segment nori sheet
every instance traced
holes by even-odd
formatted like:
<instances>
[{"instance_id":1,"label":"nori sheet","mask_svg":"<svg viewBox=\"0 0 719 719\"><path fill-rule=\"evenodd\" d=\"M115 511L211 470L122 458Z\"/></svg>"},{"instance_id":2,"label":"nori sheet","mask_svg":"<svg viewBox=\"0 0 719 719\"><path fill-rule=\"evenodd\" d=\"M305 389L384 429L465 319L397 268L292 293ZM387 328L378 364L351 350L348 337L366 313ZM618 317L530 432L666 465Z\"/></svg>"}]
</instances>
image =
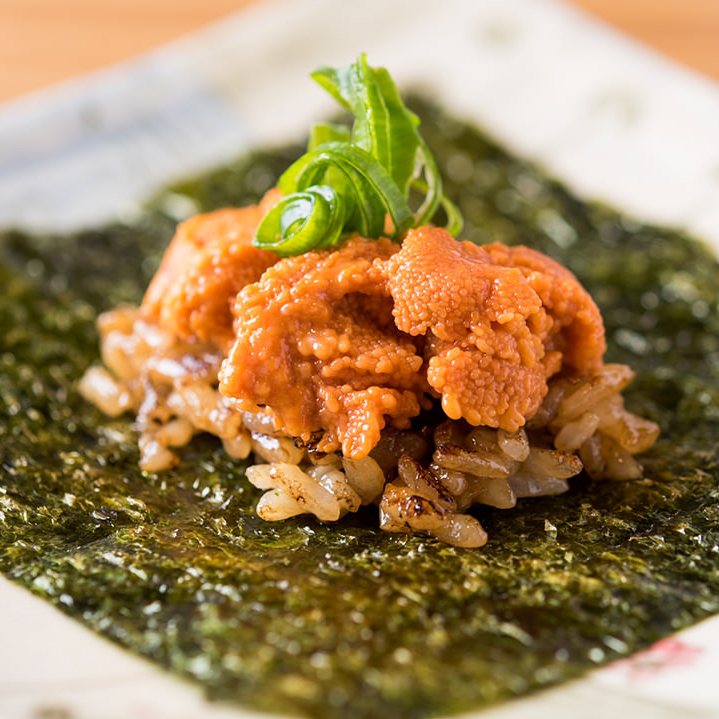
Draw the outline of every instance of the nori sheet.
<instances>
[{"instance_id":1,"label":"nori sheet","mask_svg":"<svg viewBox=\"0 0 719 719\"><path fill-rule=\"evenodd\" d=\"M137 222L63 236L33 236L7 230L0 238L0 571L98 632L177 673L201 683L210 697L268 710L323 719L420 718L477 708L573 677L719 611L719 266L701 244L677 232L646 226L605 207L584 203L532 166L508 154L484 135L415 99L425 137L439 160L448 192L464 212L466 239L528 244L567 264L590 290L604 313L609 343L608 361L628 362L639 374L627 393L629 408L662 424L662 438L644 458L646 479L624 483L576 481L565 496L521 501L515 510L476 509L490 540L482 550L457 549L423 537L385 534L376 529L376 509L367 509L332 526L305 517L269 524L255 518L253 507L260 493L243 480L244 465L226 458L212 437L194 440L176 469L157 475L138 471L135 433L128 419L109 420L79 397L75 382L98 357L96 313L123 302L138 303L173 231L178 208L205 209L254 201L299 152L296 146L254 153L200 179L181 183L154 199Z\"/></svg>"}]
</instances>

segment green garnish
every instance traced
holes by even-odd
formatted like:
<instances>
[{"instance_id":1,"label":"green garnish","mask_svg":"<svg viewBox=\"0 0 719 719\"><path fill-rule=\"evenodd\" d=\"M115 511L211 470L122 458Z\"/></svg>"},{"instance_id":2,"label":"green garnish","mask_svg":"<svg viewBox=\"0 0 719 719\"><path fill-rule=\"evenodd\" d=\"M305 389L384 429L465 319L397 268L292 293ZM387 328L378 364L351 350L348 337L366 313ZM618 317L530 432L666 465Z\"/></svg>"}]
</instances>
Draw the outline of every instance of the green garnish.
<instances>
[{"instance_id":1,"label":"green garnish","mask_svg":"<svg viewBox=\"0 0 719 719\"><path fill-rule=\"evenodd\" d=\"M418 131L419 119L404 104L394 83L386 69L369 67L364 53L353 64L337 69L322 67L310 76L356 117L352 129L343 126L324 124L313 127L307 153L291 165L280 177L278 185L285 197L268 213L259 226L253 242L255 246L272 250L281 256L297 255L312 249L336 245L347 234L355 232L371 238L383 236L398 239L409 229L430 222L441 205L446 213L448 231L455 236L461 230L462 222L458 210L443 194L441 177L433 157ZM410 193L419 192L424 197L415 211L410 206ZM386 225L388 215L392 226Z\"/></svg>"}]
</instances>

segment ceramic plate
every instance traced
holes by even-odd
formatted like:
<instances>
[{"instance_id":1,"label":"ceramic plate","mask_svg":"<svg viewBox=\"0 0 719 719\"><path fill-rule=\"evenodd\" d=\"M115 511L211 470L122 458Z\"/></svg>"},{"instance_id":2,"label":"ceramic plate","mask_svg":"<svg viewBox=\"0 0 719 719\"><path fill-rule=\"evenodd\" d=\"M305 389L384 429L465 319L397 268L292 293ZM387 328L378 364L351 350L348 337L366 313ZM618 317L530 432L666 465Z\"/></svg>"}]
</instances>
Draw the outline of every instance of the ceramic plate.
<instances>
[{"instance_id":1,"label":"ceramic plate","mask_svg":"<svg viewBox=\"0 0 719 719\"><path fill-rule=\"evenodd\" d=\"M135 215L143 199L172 179L209 168L250 148L300 138L311 122L333 110L330 102L306 75L319 64L342 65L366 51L372 64L388 66L399 86L421 90L456 115L485 128L509 148L539 164L585 198L602 200L645 221L683 228L719 248L719 87L636 45L571 8L550 0L452 0L370 0L350 4L327 0L268 0L137 60L0 107L0 225L39 229L71 229ZM206 703L199 690L100 639L43 602L4 580L0 582L0 716L9 719L70 716L76 719L206 719L260 716L248 711ZM574 717L579 710L588 719L620 711L637 717L714 716L719 708L719 687L712 677L719 658L719 619L702 623L635 656L594 672L584 679L475 715L490 719L531 716Z\"/></svg>"}]
</instances>

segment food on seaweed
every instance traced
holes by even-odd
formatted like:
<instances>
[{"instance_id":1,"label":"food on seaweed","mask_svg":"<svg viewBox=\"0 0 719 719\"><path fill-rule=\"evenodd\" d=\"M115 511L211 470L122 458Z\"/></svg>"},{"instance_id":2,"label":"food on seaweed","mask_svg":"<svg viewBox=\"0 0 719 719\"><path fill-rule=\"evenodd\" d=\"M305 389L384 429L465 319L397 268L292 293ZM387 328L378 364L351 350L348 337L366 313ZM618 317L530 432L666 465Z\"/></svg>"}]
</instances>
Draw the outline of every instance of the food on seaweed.
<instances>
[{"instance_id":1,"label":"food on seaweed","mask_svg":"<svg viewBox=\"0 0 719 719\"><path fill-rule=\"evenodd\" d=\"M287 171L259 205L198 216L181 224L138 312L124 307L101 317L102 355L107 369L92 368L81 382L84 394L111 415L131 409L138 414L142 468L157 472L176 463L172 448L186 444L198 430L219 436L230 456L267 462L248 468L247 479L266 492L256 508L262 518L276 520L308 512L330 522L369 503L379 504L380 526L387 531L425 532L457 546L482 546L488 537L477 519L466 512L474 503L509 508L521 497L559 494L568 489L567 480L585 469L594 478L629 479L642 475L634 456L654 444L659 426L625 410L620 392L634 376L628 366L604 364L605 338L600 311L573 275L553 260L529 248L457 241L447 230L425 224L441 204L452 217L433 160L385 71L370 69L363 57L347 68L319 73L324 85L357 116L352 134L335 129ZM422 164L430 167L427 199L414 214L407 201ZM374 128L367 118L377 119L377 107L385 109L384 124Z\"/></svg>"},{"instance_id":2,"label":"food on seaweed","mask_svg":"<svg viewBox=\"0 0 719 719\"><path fill-rule=\"evenodd\" d=\"M138 413L142 468L153 471L165 469L177 461L171 448L186 444L198 430L218 435L230 455L242 459L251 453L268 464L248 468L248 480L267 491L256 511L265 519L282 519L308 511L329 522L372 502L379 502L382 528L392 531L424 531L456 545L479 546L487 540L483 528L466 511L474 502L502 508L513 507L519 497L555 494L568 490L567 480L585 468L595 478L629 479L642 474L632 455L647 449L657 437L657 426L626 411L620 393L634 375L625 365L601 365L602 327L591 322L581 344L565 348L562 330L571 338L575 322L550 321L545 313L540 324L552 339L551 374L562 369L562 349L584 369L582 374L564 372L546 384L546 367L527 351L495 360L506 371L503 375L483 367L482 358L494 356L470 345L438 354L439 339L403 334L392 322L392 300L382 274L403 249L356 237L336 251L313 252L273 265L258 282L249 284L238 295L237 339L226 358L216 345L182 340L171 330L133 310L126 307L106 313L99 319L105 368L90 368L82 382L82 392L110 415L132 409ZM411 420L430 407L433 396L482 385L503 380L484 416L443 420L436 428L411 426ZM426 374L436 359L454 372L434 392ZM527 356L539 366L532 394L525 394L521 376ZM510 411L517 396L529 422ZM477 356L477 372L467 371L467 357ZM491 330L478 337L486 344L493 339ZM322 273L331 267L331 280Z\"/></svg>"},{"instance_id":3,"label":"food on seaweed","mask_svg":"<svg viewBox=\"0 0 719 719\"><path fill-rule=\"evenodd\" d=\"M606 344L599 310L573 276L552 260L526 248L483 247L458 242L442 229L424 227L407 232L401 247L386 240L370 241L355 235L338 250L313 252L282 260L238 293L235 305L235 339L220 376L220 393L234 400L238 408L254 412L268 406L278 430L309 443L318 433L317 450L324 452L342 451L343 456L357 460L367 456L377 443L385 424L407 430L411 419L430 406L430 394L439 397L447 417L515 432L535 413L547 392L547 379L563 369L582 375L599 369Z\"/></svg>"},{"instance_id":4,"label":"food on seaweed","mask_svg":"<svg viewBox=\"0 0 719 719\"><path fill-rule=\"evenodd\" d=\"M125 417L107 420L75 393L76 382L96 354L95 313L125 303L138 305L176 225L177 194L200 211L256 203L302 149L295 145L254 152L170 189L129 225L115 224L70 235L36 236L18 232L0 232L1 403L2 513L0 524L0 571L93 630L200 686L211 697L275 713L328 719L423 718L469 711L566 680L642 647L719 611L716 548L719 544L719 325L716 257L704 245L676 231L647 226L604 206L584 203L535 168L501 149L480 132L415 96L412 107L424 118L423 131L441 166L447 191L460 205L466 221L464 236L478 242L526 243L571 267L599 304L605 322L609 362L630 364L639 374L624 392L629 408L662 423L662 435L643 459L644 479L630 482L589 482L583 474L564 495L519 502L510 513L484 505L471 510L490 534L491 551L466 551L415 535L373 531L374 507L327 525L307 516L284 522L264 522L254 514L260 491L242 479L247 461L232 460L210 435L199 436L181 452L178 466L158 475L137 471L136 435ZM391 460L394 440L390 432L372 453L380 465Z\"/></svg>"}]
</instances>

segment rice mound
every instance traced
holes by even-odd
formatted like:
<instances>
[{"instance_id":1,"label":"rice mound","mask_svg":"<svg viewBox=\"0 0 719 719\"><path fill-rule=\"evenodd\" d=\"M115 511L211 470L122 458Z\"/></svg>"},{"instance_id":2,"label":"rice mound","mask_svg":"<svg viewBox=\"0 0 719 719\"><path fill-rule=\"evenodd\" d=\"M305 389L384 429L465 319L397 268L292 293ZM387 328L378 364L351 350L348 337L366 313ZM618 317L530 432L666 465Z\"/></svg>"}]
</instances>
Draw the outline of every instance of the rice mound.
<instances>
[{"instance_id":1,"label":"rice mound","mask_svg":"<svg viewBox=\"0 0 719 719\"><path fill-rule=\"evenodd\" d=\"M593 479L623 480L639 478L643 472L635 456L652 446L660 431L656 424L626 411L621 393L635 374L625 365L605 364L590 373L570 378L557 376L550 379L548 395L532 418L517 431L472 426L460 418L417 429L385 428L369 455L360 459L344 458L339 451L327 453L317 450L317 442L299 440L277 430L270 414L238 409L233 401L218 392L218 376L224 355L213 343L186 342L174 333L142 318L135 308L121 307L99 316L103 366L92 366L79 383L82 395L110 417L134 412L139 433L140 468L151 473L172 467L178 459L175 449L187 445L198 432L208 432L220 438L228 455L243 460L252 455L255 463L246 470L247 480L265 492L255 508L259 516L271 522L302 514L314 514L320 521L333 522L365 505L378 505L380 527L387 532L425 533L451 545L476 548L487 543L486 531L468 511L475 504L511 509L520 498L562 494L569 488L568 480L583 470Z\"/></svg>"}]
</instances>

